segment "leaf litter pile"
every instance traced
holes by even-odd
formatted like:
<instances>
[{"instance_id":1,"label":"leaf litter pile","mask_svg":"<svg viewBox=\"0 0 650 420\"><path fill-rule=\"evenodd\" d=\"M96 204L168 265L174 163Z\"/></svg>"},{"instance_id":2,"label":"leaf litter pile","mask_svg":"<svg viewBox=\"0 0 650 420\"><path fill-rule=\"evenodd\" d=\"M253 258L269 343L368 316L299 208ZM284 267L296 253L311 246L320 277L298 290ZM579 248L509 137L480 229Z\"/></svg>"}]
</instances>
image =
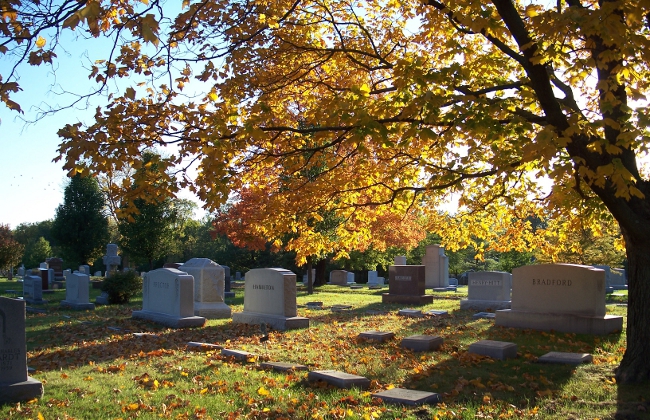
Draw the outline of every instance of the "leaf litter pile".
<instances>
[{"instance_id":1,"label":"leaf litter pile","mask_svg":"<svg viewBox=\"0 0 650 420\"><path fill-rule=\"evenodd\" d=\"M44 398L0 407L0 418L86 419L90 418L251 419L388 418L412 419L483 418L611 418L622 413L641 419L650 409L641 389L618 387L612 375L624 352L624 332L602 337L495 327L493 320L472 320L473 312L458 310L458 298L439 299L422 309L447 309L450 315L415 318L398 317L396 305L377 305L378 295L358 295L353 309L344 313L300 308L298 315L310 317L310 329L262 333L259 326L234 324L229 320L209 320L204 328L173 330L130 317L132 307L99 307L93 312L76 313L51 307L46 314L27 314L28 366L36 370L30 375L44 384ZM339 389L321 382L307 382L307 371L274 372L260 367L262 361L288 362L306 365L309 370L337 370L366 377L372 382L369 389ZM442 403L417 407L386 404L371 394L394 387L440 393ZM483 338L517 343L518 358L502 361L467 353L468 345ZM537 358L551 350L593 354L595 363L579 366L539 364ZM443 336L444 346L433 352L414 352L400 347L401 338L419 334ZM252 353L245 361L223 356L217 348L188 346L188 342L203 342ZM396 337L384 343L357 338L360 332L372 330L394 332ZM345 292L339 294L299 295L298 304L318 297L346 302ZM232 305L233 312L242 311L241 305ZM369 306L381 310L366 311Z\"/></svg>"}]
</instances>

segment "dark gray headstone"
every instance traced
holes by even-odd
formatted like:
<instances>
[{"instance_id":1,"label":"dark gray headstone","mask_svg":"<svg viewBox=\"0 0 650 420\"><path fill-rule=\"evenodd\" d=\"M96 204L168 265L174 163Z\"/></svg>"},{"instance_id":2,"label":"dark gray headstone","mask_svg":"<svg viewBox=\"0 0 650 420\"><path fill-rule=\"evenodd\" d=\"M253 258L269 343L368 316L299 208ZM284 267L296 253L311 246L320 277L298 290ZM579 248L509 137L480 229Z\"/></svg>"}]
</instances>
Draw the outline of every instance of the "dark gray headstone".
<instances>
[{"instance_id":1,"label":"dark gray headstone","mask_svg":"<svg viewBox=\"0 0 650 420\"><path fill-rule=\"evenodd\" d=\"M592 355L585 353L554 352L550 352L538 358L538 362L542 363L565 364L569 364L578 365L584 363L590 363L593 359Z\"/></svg>"},{"instance_id":2,"label":"dark gray headstone","mask_svg":"<svg viewBox=\"0 0 650 420\"><path fill-rule=\"evenodd\" d=\"M230 267L223 265L221 265L224 270L225 274L225 278L224 276L225 282L225 292L231 292L231 284Z\"/></svg>"},{"instance_id":3,"label":"dark gray headstone","mask_svg":"<svg viewBox=\"0 0 650 420\"><path fill-rule=\"evenodd\" d=\"M470 345L467 352L487 356L488 356L494 359L504 360L510 358L516 358L517 352L517 345L514 343L490 340L481 340Z\"/></svg>"},{"instance_id":4,"label":"dark gray headstone","mask_svg":"<svg viewBox=\"0 0 650 420\"><path fill-rule=\"evenodd\" d=\"M347 389L353 387L357 387L363 389L367 389L370 385L370 380L364 377L343 372L331 370L325 370L321 371L312 371L308 373L308 381L323 381L339 388Z\"/></svg>"},{"instance_id":5,"label":"dark gray headstone","mask_svg":"<svg viewBox=\"0 0 650 420\"><path fill-rule=\"evenodd\" d=\"M425 335L416 335L404 338L401 343L401 347L409 349L416 352L425 351L433 351L438 349L442 345L444 341L442 337L437 336Z\"/></svg>"},{"instance_id":6,"label":"dark gray headstone","mask_svg":"<svg viewBox=\"0 0 650 420\"><path fill-rule=\"evenodd\" d=\"M26 303L21 300L0 297L0 403L11 403L39 398L43 395L43 388L42 383L28 376L27 366L25 332L25 325Z\"/></svg>"},{"instance_id":7,"label":"dark gray headstone","mask_svg":"<svg viewBox=\"0 0 650 420\"><path fill-rule=\"evenodd\" d=\"M307 366L299 364L290 363L282 362L265 362L260 364L261 368L270 369L277 371L283 372L290 371L301 371L308 370Z\"/></svg>"},{"instance_id":8,"label":"dark gray headstone","mask_svg":"<svg viewBox=\"0 0 650 420\"><path fill-rule=\"evenodd\" d=\"M381 342L387 341L393 338L395 334L392 332L370 331L361 332L357 337L361 339L373 340Z\"/></svg>"},{"instance_id":9,"label":"dark gray headstone","mask_svg":"<svg viewBox=\"0 0 650 420\"><path fill-rule=\"evenodd\" d=\"M411 405L436 404L442 400L439 394L430 392L397 388L392 389L373 394L372 396L380 399L387 403Z\"/></svg>"},{"instance_id":10,"label":"dark gray headstone","mask_svg":"<svg viewBox=\"0 0 650 420\"><path fill-rule=\"evenodd\" d=\"M246 361L251 358L255 358L256 356L255 354L248 352L240 350L228 349L224 348L221 350L221 354L226 357L232 357L238 360L241 360Z\"/></svg>"}]
</instances>

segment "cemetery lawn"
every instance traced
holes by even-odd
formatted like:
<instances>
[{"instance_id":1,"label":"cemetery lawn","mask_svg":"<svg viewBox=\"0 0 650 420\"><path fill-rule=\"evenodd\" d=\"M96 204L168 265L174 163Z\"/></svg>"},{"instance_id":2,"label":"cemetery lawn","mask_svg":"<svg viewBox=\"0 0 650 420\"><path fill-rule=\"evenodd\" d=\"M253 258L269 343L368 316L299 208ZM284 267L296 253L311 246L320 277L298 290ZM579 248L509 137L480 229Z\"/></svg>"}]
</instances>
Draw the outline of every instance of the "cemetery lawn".
<instances>
[{"instance_id":1,"label":"cemetery lawn","mask_svg":"<svg viewBox=\"0 0 650 420\"><path fill-rule=\"evenodd\" d=\"M226 419L230 418L277 419L359 418L364 419L441 419L510 418L577 419L650 418L650 389L647 385L619 386L612 376L625 351L625 331L603 337L494 327L494 320L472 319L473 311L460 311L459 300L467 294L464 286L458 292L434 293L434 303L417 309L442 309L450 315L407 319L396 314L404 305L382 305L381 290L357 290L325 285L309 296L301 287L298 292L298 315L310 318L310 329L281 332L271 331L267 343L260 343L261 334L258 326L233 325L230 320L209 320L204 328L173 330L130 317L132 310L142 309L139 297L126 306L98 306L95 311L77 312L58 308L58 302L66 297L63 290L42 296L50 302L39 308L45 312L26 314L28 366L36 370L30 375L44 384L45 393L42 399L0 406L0 418L88 419L167 418ZM307 382L307 372L278 373L259 368L260 361L303 363L311 370L337 370L368 377L372 382L369 390L345 390ZM396 387L441 393L443 403L416 407L388 405L372 397L373 393ZM470 344L483 338L517 343L518 358L503 361L467 353ZM539 364L536 359L551 350L593 354L594 363L577 366ZM416 354L400 347L400 339L416 334L439 335L445 340L441 350ZM244 350L258 355L242 362L223 357L218 350L193 350L186 345L190 341L212 343L231 349ZM395 339L382 343L357 339L358 333L371 330L395 332ZM237 297L227 301L235 313L243 310L243 289L234 289ZM5 290L23 290L20 283L0 280L0 295L12 297ZM625 316L627 307L613 303L607 305L608 313ZM352 309L334 313L328 308L337 304L352 305ZM304 304L320 300L326 309L310 310ZM91 288L91 302L100 291Z\"/></svg>"}]
</instances>

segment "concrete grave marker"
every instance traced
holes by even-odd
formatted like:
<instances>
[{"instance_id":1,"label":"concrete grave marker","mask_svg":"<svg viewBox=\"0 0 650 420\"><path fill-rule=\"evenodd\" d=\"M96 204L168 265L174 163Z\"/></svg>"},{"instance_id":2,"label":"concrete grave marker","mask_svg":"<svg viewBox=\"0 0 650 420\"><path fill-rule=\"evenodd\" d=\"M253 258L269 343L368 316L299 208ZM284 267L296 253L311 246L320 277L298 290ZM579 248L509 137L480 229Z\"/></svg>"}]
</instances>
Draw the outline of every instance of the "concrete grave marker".
<instances>
[{"instance_id":1,"label":"concrete grave marker","mask_svg":"<svg viewBox=\"0 0 650 420\"><path fill-rule=\"evenodd\" d=\"M554 352L553 352L549 352L538 358L538 362L542 363L563 364L567 364L578 365L584 363L590 363L594 360L591 354L585 353Z\"/></svg>"},{"instance_id":2,"label":"concrete grave marker","mask_svg":"<svg viewBox=\"0 0 650 420\"><path fill-rule=\"evenodd\" d=\"M232 357L237 360L244 361L248 361L249 359L253 359L257 357L255 354L245 351L240 350L230 349L223 348L221 351L221 355L227 357Z\"/></svg>"},{"instance_id":3,"label":"concrete grave marker","mask_svg":"<svg viewBox=\"0 0 650 420\"><path fill-rule=\"evenodd\" d=\"M438 336L424 335L414 335L404 338L401 342L401 347L409 349L416 352L431 351L437 350L444 343L444 339Z\"/></svg>"},{"instance_id":4,"label":"concrete grave marker","mask_svg":"<svg viewBox=\"0 0 650 420\"><path fill-rule=\"evenodd\" d=\"M460 305L460 309L473 309L483 311L490 309L494 310L501 309L509 309L511 306L510 292L512 285L512 276L510 273L490 271L482 272L470 272L468 276L468 299L461 300Z\"/></svg>"},{"instance_id":5,"label":"concrete grave marker","mask_svg":"<svg viewBox=\"0 0 650 420\"><path fill-rule=\"evenodd\" d=\"M373 397L378 398L387 403L399 404L415 406L426 404L435 404L441 401L440 394L423 391L405 389L401 388L394 388L373 394L372 395Z\"/></svg>"},{"instance_id":6,"label":"concrete grave marker","mask_svg":"<svg viewBox=\"0 0 650 420\"><path fill-rule=\"evenodd\" d=\"M0 297L0 404L17 402L30 400L34 398L40 398L43 394L43 387L42 383L28 376L26 349L25 326L26 302L21 300Z\"/></svg>"},{"instance_id":7,"label":"concrete grave marker","mask_svg":"<svg viewBox=\"0 0 650 420\"><path fill-rule=\"evenodd\" d=\"M359 339L372 340L382 342L389 341L396 335L392 332L372 331L364 331L366 332L361 332L358 336Z\"/></svg>"},{"instance_id":8,"label":"concrete grave marker","mask_svg":"<svg viewBox=\"0 0 650 420\"><path fill-rule=\"evenodd\" d=\"M210 343L196 342L188 342L187 345L188 348L191 349L203 351L209 351L222 350L223 348L222 346Z\"/></svg>"},{"instance_id":9,"label":"concrete grave marker","mask_svg":"<svg viewBox=\"0 0 650 420\"><path fill-rule=\"evenodd\" d=\"M324 370L320 371L311 371L308 375L308 381L323 381L339 388L348 389L353 387L357 387L363 389L367 389L370 385L370 380L364 377L343 372L331 370Z\"/></svg>"},{"instance_id":10,"label":"concrete grave marker","mask_svg":"<svg viewBox=\"0 0 650 420\"><path fill-rule=\"evenodd\" d=\"M406 308L408 309L402 309L398 311L398 315L408 317L420 318L425 316L424 315L421 310Z\"/></svg>"},{"instance_id":11,"label":"concrete grave marker","mask_svg":"<svg viewBox=\"0 0 650 420\"><path fill-rule=\"evenodd\" d=\"M307 366L300 364L289 363L283 362L264 362L260 364L261 368L270 369L281 372L294 371L303 371L308 370Z\"/></svg>"},{"instance_id":12,"label":"concrete grave marker","mask_svg":"<svg viewBox=\"0 0 650 420\"><path fill-rule=\"evenodd\" d=\"M179 270L187 273L193 276L194 280L194 315L211 319L230 318L231 314L231 309L228 305L224 303L225 283L225 270L218 264L207 258L193 258L180 266Z\"/></svg>"},{"instance_id":13,"label":"concrete grave marker","mask_svg":"<svg viewBox=\"0 0 650 420\"><path fill-rule=\"evenodd\" d=\"M467 352L487 356L488 356L494 359L504 360L510 358L516 358L517 352L517 345L514 343L489 340L481 340L470 345Z\"/></svg>"},{"instance_id":14,"label":"concrete grave marker","mask_svg":"<svg viewBox=\"0 0 650 420\"><path fill-rule=\"evenodd\" d=\"M513 273L512 310L497 310L495 325L500 326L541 330L553 330L562 332L592 334L605 334L622 330L623 317L619 316L606 315L605 296L605 271L588 266L568 264L542 264L514 268Z\"/></svg>"},{"instance_id":15,"label":"concrete grave marker","mask_svg":"<svg viewBox=\"0 0 650 420\"><path fill-rule=\"evenodd\" d=\"M194 280L192 276L179 270L167 268L162 268L146 273L143 280L143 309L139 311L133 311L132 318L146 319L160 324L174 328L197 327L203 326L207 319L203 317L194 316Z\"/></svg>"},{"instance_id":16,"label":"concrete grave marker","mask_svg":"<svg viewBox=\"0 0 650 420\"><path fill-rule=\"evenodd\" d=\"M244 300L244 311L232 315L233 323L258 324L264 323L278 330L285 330L309 327L309 318L297 317L296 288L296 275L291 271L280 268L260 268L251 270L246 273Z\"/></svg>"},{"instance_id":17,"label":"concrete grave marker","mask_svg":"<svg viewBox=\"0 0 650 420\"><path fill-rule=\"evenodd\" d=\"M389 266L389 292L382 295L382 303L393 303L414 304L425 305L433 302L433 296L429 295L425 295L425 267L422 265L405 265L395 266Z\"/></svg>"},{"instance_id":18,"label":"concrete grave marker","mask_svg":"<svg viewBox=\"0 0 650 420\"><path fill-rule=\"evenodd\" d=\"M89 302L89 291L90 283L88 275L76 272L68 274L66 282L66 299L60 302L60 304L75 310L91 310L95 308L94 304Z\"/></svg>"}]
</instances>

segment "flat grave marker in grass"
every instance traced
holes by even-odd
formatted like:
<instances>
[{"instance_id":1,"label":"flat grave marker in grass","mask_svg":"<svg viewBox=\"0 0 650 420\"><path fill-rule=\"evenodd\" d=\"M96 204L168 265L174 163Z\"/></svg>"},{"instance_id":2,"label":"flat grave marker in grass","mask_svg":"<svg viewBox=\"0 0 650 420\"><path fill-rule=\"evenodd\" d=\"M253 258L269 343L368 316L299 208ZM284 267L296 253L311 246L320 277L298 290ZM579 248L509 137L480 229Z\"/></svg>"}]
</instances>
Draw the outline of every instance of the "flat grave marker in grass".
<instances>
[{"instance_id":1,"label":"flat grave marker in grass","mask_svg":"<svg viewBox=\"0 0 650 420\"><path fill-rule=\"evenodd\" d=\"M426 312L425 311L425 315L434 316L443 316L448 315L448 311L444 310L430 310Z\"/></svg>"},{"instance_id":2,"label":"flat grave marker in grass","mask_svg":"<svg viewBox=\"0 0 650 420\"><path fill-rule=\"evenodd\" d=\"M232 357L236 359L237 360L246 361L252 358L256 358L257 356L253 353L247 352L247 351L231 349L222 348L221 353L223 356L228 357Z\"/></svg>"},{"instance_id":3,"label":"flat grave marker in grass","mask_svg":"<svg viewBox=\"0 0 650 420\"><path fill-rule=\"evenodd\" d=\"M216 344L199 342L195 342L191 341L193 342L188 342L187 345L188 349L204 351L207 351L222 350L223 348L224 347Z\"/></svg>"},{"instance_id":4,"label":"flat grave marker in grass","mask_svg":"<svg viewBox=\"0 0 650 420\"><path fill-rule=\"evenodd\" d=\"M487 312L480 312L473 314L472 318L475 319L495 319L496 316L495 313Z\"/></svg>"},{"instance_id":5,"label":"flat grave marker in grass","mask_svg":"<svg viewBox=\"0 0 650 420\"><path fill-rule=\"evenodd\" d=\"M494 359L503 360L511 358L516 358L517 354L517 346L515 343L489 340L481 340L470 345L468 351L470 353L486 356L488 356Z\"/></svg>"},{"instance_id":6,"label":"flat grave marker in grass","mask_svg":"<svg viewBox=\"0 0 650 420\"><path fill-rule=\"evenodd\" d=\"M162 268L146 273L143 280L143 310L131 312L133 318L145 319L173 328L199 327L205 325L206 318L194 315L194 281L191 275L173 268Z\"/></svg>"},{"instance_id":7,"label":"flat grave marker in grass","mask_svg":"<svg viewBox=\"0 0 650 420\"><path fill-rule=\"evenodd\" d=\"M424 317L424 315L421 310L406 308L408 309L402 309L398 311L398 315L408 317L419 318Z\"/></svg>"},{"instance_id":8,"label":"flat grave marker in grass","mask_svg":"<svg viewBox=\"0 0 650 420\"><path fill-rule=\"evenodd\" d=\"M434 351L441 347L444 342L443 338L438 336L424 335L415 335L404 338L401 342L401 347L417 352Z\"/></svg>"},{"instance_id":9,"label":"flat grave marker in grass","mask_svg":"<svg viewBox=\"0 0 650 420\"><path fill-rule=\"evenodd\" d=\"M370 380L364 377L334 370L323 370L321 371L311 371L308 375L308 379L310 382L319 381L323 381L339 388L348 389L353 387L357 387L363 389L367 389L370 385Z\"/></svg>"},{"instance_id":10,"label":"flat grave marker in grass","mask_svg":"<svg viewBox=\"0 0 650 420\"><path fill-rule=\"evenodd\" d=\"M42 383L28 376L26 349L25 324L26 303L21 300L0 297L0 403L12 403L39 398L43 395L43 387Z\"/></svg>"},{"instance_id":11,"label":"flat grave marker in grass","mask_svg":"<svg viewBox=\"0 0 650 420\"><path fill-rule=\"evenodd\" d=\"M307 366L300 364L291 363L283 362L264 362L260 364L261 368L270 369L281 372L296 371L304 371L308 370Z\"/></svg>"},{"instance_id":12,"label":"flat grave marker in grass","mask_svg":"<svg viewBox=\"0 0 650 420\"><path fill-rule=\"evenodd\" d=\"M594 360L591 354L583 353L557 352L549 352L538 358L538 363L564 364L568 364L577 365L584 363L590 363Z\"/></svg>"},{"instance_id":13,"label":"flat grave marker in grass","mask_svg":"<svg viewBox=\"0 0 650 420\"><path fill-rule=\"evenodd\" d=\"M380 342L384 342L392 339L396 335L392 332L372 331L361 332L358 336L358 338L362 339L378 341Z\"/></svg>"},{"instance_id":14,"label":"flat grave marker in grass","mask_svg":"<svg viewBox=\"0 0 650 420\"><path fill-rule=\"evenodd\" d=\"M413 406L427 404L436 404L441 401L440 394L423 391L398 388L392 388L394 389L387 390L372 394L373 397L378 398L388 403L397 404L409 405Z\"/></svg>"}]
</instances>

